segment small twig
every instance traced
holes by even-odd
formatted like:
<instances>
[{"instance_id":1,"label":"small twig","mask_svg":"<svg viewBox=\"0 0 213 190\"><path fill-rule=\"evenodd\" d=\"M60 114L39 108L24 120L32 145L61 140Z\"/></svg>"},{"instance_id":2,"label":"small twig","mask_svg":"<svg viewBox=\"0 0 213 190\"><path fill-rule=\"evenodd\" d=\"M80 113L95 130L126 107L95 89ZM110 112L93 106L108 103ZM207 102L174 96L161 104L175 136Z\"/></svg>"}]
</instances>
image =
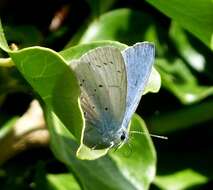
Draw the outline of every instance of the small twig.
<instances>
[{"instance_id":1,"label":"small twig","mask_svg":"<svg viewBox=\"0 0 213 190\"><path fill-rule=\"evenodd\" d=\"M52 19L51 23L49 27L49 30L52 31L56 31L61 26L68 15L70 7L70 5L64 5L58 10L57 11Z\"/></svg>"},{"instance_id":2,"label":"small twig","mask_svg":"<svg viewBox=\"0 0 213 190\"><path fill-rule=\"evenodd\" d=\"M0 67L10 67L15 66L15 65L11 58L0 58Z\"/></svg>"}]
</instances>

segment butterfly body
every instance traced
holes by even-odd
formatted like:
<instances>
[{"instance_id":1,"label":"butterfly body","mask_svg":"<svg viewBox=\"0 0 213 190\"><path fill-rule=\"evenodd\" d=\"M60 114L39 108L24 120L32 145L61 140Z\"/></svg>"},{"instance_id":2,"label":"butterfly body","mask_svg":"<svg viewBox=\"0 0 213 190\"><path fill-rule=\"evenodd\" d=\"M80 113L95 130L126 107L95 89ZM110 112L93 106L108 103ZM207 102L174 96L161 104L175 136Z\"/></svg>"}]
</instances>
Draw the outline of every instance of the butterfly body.
<instances>
[{"instance_id":1,"label":"butterfly body","mask_svg":"<svg viewBox=\"0 0 213 190\"><path fill-rule=\"evenodd\" d=\"M142 95L142 92L148 79L152 67L154 56L154 48L152 44L148 43L139 43L121 52L117 48L110 46L101 47L91 50L80 58L79 60L73 61L70 65L76 74L81 90L81 106L84 113L85 123L83 134L83 143L88 147L94 149L102 149L121 146L120 145L128 139L128 128L131 117L136 109Z\"/></svg>"}]
</instances>

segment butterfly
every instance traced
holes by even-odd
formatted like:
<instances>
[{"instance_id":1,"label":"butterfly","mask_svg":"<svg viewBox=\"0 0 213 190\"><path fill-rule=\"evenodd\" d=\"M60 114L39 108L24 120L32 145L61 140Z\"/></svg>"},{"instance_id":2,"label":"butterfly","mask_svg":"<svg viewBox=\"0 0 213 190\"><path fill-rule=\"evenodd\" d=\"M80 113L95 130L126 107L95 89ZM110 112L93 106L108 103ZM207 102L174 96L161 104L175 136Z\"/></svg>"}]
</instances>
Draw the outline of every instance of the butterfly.
<instances>
[{"instance_id":1,"label":"butterfly","mask_svg":"<svg viewBox=\"0 0 213 190\"><path fill-rule=\"evenodd\" d=\"M81 91L80 101L81 103L81 107L84 113L85 122L85 126L83 134L83 144L92 149L96 149L96 150L121 146L128 138L130 120L134 113L139 103L145 87L150 75L154 61L155 49L153 44L148 42L141 42L127 48L121 52L118 48L111 46L104 46L93 49L84 54L79 60L75 60L70 63L70 67L75 73L78 80Z\"/></svg>"}]
</instances>

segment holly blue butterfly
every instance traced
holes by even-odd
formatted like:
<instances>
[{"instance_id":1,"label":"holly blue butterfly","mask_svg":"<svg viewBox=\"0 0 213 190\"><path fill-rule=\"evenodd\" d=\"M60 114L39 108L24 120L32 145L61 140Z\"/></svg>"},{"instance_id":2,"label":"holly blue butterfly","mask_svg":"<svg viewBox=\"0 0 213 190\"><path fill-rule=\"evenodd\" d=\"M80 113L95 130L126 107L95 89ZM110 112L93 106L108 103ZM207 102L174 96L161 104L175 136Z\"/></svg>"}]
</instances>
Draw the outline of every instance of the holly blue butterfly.
<instances>
[{"instance_id":1,"label":"holly blue butterfly","mask_svg":"<svg viewBox=\"0 0 213 190\"><path fill-rule=\"evenodd\" d=\"M102 149L114 147L118 147L128 139L128 128L131 118L135 111L139 103L145 87L148 81L154 61L154 57L155 49L153 44L148 42L143 42L141 43L137 43L121 52L119 49L111 46L105 46L96 48L91 50L85 54L78 60L73 61L70 65L74 71L78 79L81 90L81 106L84 113L85 121L85 125L83 137L83 144L92 149Z\"/></svg>"}]
</instances>

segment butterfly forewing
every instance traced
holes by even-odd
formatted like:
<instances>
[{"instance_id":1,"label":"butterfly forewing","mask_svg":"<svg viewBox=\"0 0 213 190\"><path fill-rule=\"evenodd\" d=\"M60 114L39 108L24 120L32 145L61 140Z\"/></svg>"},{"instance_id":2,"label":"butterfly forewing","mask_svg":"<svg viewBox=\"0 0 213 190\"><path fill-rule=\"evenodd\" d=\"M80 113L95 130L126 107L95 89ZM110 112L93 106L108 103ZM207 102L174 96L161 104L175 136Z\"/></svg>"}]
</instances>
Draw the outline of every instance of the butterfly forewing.
<instances>
[{"instance_id":1,"label":"butterfly forewing","mask_svg":"<svg viewBox=\"0 0 213 190\"><path fill-rule=\"evenodd\" d=\"M144 43L138 43L133 46L126 49L122 52L123 57L126 65L127 77L127 100L125 117L124 122L126 122L125 126L128 126L128 124L139 103L145 87L150 75L153 63L154 63L154 45L150 43L146 42L142 42Z\"/></svg>"},{"instance_id":2,"label":"butterfly forewing","mask_svg":"<svg viewBox=\"0 0 213 190\"><path fill-rule=\"evenodd\" d=\"M103 137L108 131L116 132L121 126L124 115L126 108L127 79L126 77L125 64L121 52L117 48L111 47L101 47L92 50L87 53L81 57L78 61L70 65L75 72L79 81L81 89L81 105L83 110L85 114L86 123L86 130L97 130Z\"/></svg>"}]
</instances>

